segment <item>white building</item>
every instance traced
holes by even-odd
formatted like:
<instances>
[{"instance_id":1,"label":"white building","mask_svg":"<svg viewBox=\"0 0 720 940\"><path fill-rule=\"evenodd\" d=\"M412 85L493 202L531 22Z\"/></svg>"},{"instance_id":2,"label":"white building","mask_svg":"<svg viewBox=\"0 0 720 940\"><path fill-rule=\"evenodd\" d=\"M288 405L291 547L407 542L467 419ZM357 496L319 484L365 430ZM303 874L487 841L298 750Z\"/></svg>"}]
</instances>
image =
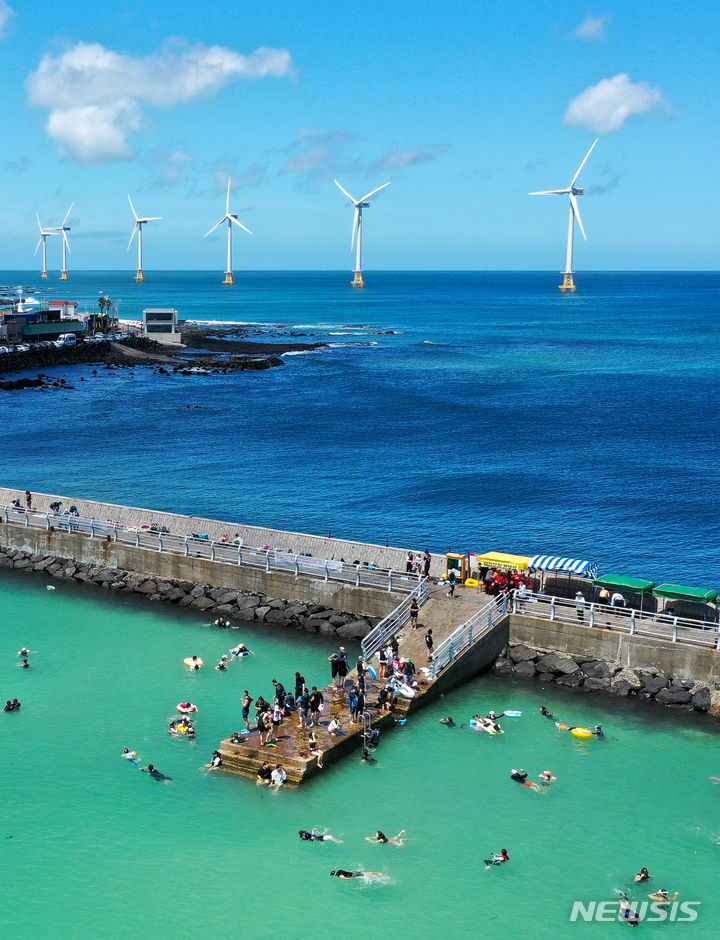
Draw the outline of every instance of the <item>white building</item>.
<instances>
[{"instance_id":1,"label":"white building","mask_svg":"<svg viewBox=\"0 0 720 940\"><path fill-rule=\"evenodd\" d=\"M181 335L177 328L177 310L173 308L144 308L143 313L143 334L162 343L181 343Z\"/></svg>"}]
</instances>

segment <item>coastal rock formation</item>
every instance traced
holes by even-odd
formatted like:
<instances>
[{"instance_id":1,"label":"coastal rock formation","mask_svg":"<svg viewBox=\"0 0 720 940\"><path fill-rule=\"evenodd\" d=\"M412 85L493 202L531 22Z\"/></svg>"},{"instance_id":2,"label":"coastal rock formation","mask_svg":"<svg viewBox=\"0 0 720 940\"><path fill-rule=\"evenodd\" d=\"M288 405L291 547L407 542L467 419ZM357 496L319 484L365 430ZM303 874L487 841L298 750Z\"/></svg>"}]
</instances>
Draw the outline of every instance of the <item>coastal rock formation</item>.
<instances>
[{"instance_id":1,"label":"coastal rock formation","mask_svg":"<svg viewBox=\"0 0 720 940\"><path fill-rule=\"evenodd\" d=\"M151 602L169 603L226 618L231 621L254 621L285 626L342 640L358 641L366 635L378 621L324 606L303 604L297 601L266 597L257 593L243 593L228 587L213 587L182 580L157 580L144 573L104 567L50 554L36 554L0 547L0 568L12 568L30 573L36 573L62 581L74 581L117 593L132 593Z\"/></svg>"},{"instance_id":2,"label":"coastal rock formation","mask_svg":"<svg viewBox=\"0 0 720 940\"><path fill-rule=\"evenodd\" d=\"M531 648L523 643L507 647L493 665L493 669L499 675L523 678L535 678L544 684L554 683L560 686L582 689L591 692L606 692L623 698L631 696L654 700L660 704L703 712L720 718L720 683L693 682L662 675L656 667L632 669L617 663Z\"/></svg>"}]
</instances>

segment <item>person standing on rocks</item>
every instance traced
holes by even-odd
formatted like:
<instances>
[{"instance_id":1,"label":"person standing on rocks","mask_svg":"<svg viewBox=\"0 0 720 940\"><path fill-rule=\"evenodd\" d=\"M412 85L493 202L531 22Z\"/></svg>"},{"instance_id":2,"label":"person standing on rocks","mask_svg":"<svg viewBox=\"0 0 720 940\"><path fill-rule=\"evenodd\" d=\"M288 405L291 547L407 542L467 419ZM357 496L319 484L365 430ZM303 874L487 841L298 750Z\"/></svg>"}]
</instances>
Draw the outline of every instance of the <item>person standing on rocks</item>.
<instances>
[{"instance_id":1,"label":"person standing on rocks","mask_svg":"<svg viewBox=\"0 0 720 940\"><path fill-rule=\"evenodd\" d=\"M310 696L306 687L305 687L297 700L298 712L298 727L304 727L307 725L308 715L310 704Z\"/></svg>"},{"instance_id":2,"label":"person standing on rocks","mask_svg":"<svg viewBox=\"0 0 720 940\"><path fill-rule=\"evenodd\" d=\"M585 598L581 591L577 591L575 597L575 604L577 615L577 620L583 623L586 604Z\"/></svg>"},{"instance_id":3,"label":"person standing on rocks","mask_svg":"<svg viewBox=\"0 0 720 940\"><path fill-rule=\"evenodd\" d=\"M297 701L304 690L305 690L306 682L305 678L300 672L296 671L295 676L295 698Z\"/></svg>"},{"instance_id":4,"label":"person standing on rocks","mask_svg":"<svg viewBox=\"0 0 720 940\"><path fill-rule=\"evenodd\" d=\"M347 677L349 666L345 647L341 646L338 655L338 671L339 687L343 688L345 684L345 678Z\"/></svg>"},{"instance_id":5,"label":"person standing on rocks","mask_svg":"<svg viewBox=\"0 0 720 940\"><path fill-rule=\"evenodd\" d=\"M433 633L432 628L428 628L425 637L426 646L428 651L428 656L427 661L431 662L432 660L434 645Z\"/></svg>"},{"instance_id":6,"label":"person standing on rocks","mask_svg":"<svg viewBox=\"0 0 720 940\"><path fill-rule=\"evenodd\" d=\"M316 686L313 686L309 699L309 713L310 711L309 722L309 726L319 726L319 720L321 708L324 704L324 699L322 693L318 690Z\"/></svg>"}]
</instances>

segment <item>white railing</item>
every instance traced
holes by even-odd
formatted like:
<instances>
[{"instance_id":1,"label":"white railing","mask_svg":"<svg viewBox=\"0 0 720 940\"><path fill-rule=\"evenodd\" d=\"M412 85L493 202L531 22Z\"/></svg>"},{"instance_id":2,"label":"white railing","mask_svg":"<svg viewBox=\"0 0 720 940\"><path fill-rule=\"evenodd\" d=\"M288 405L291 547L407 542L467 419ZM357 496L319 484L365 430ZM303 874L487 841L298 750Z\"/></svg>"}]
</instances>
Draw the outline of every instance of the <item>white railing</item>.
<instances>
[{"instance_id":1,"label":"white railing","mask_svg":"<svg viewBox=\"0 0 720 940\"><path fill-rule=\"evenodd\" d=\"M497 623L497 619L508 612L507 595L501 595L492 599L456 630L435 649L432 655L431 673L433 680L451 664L455 661L458 656L489 633Z\"/></svg>"},{"instance_id":2,"label":"white railing","mask_svg":"<svg viewBox=\"0 0 720 940\"><path fill-rule=\"evenodd\" d=\"M526 600L513 599L513 612L545 620L582 623L590 627L609 629L633 635L663 639L671 641L720 649L720 631L717 623L678 617L670 614L637 610L591 603L578 609L573 599L528 593Z\"/></svg>"},{"instance_id":3,"label":"white railing","mask_svg":"<svg viewBox=\"0 0 720 940\"><path fill-rule=\"evenodd\" d=\"M429 595L428 586L428 579L423 577L412 592L388 615L362 639L362 648L363 658L369 661L373 655L385 645L389 639L399 631L408 621L410 617L410 606L413 599L417 600L420 607L427 601Z\"/></svg>"},{"instance_id":4,"label":"white railing","mask_svg":"<svg viewBox=\"0 0 720 940\"><path fill-rule=\"evenodd\" d=\"M3 522L48 531L56 530L157 551L237 565L292 573L296 577L302 576L360 587L368 587L409 595L416 591L424 580L422 576L385 569L281 551L272 547L257 548L234 542L216 541L194 535L178 535L147 527L128 526L117 522L102 521L66 514L45 513L4 506L0 511L0 518Z\"/></svg>"}]
</instances>

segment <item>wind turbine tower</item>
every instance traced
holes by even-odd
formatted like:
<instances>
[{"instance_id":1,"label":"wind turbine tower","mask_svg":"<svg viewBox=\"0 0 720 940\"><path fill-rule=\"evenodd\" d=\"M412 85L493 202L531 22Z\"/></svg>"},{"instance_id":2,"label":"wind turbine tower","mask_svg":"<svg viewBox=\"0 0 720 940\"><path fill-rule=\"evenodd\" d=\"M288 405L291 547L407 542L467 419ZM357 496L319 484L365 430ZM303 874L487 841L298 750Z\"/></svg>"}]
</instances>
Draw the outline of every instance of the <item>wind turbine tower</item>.
<instances>
[{"instance_id":1,"label":"wind turbine tower","mask_svg":"<svg viewBox=\"0 0 720 940\"><path fill-rule=\"evenodd\" d=\"M44 230L41 224L38 213L36 213L40 233L40 237L35 249L34 256L42 244L42 269L41 276L44 280L48 278L47 267L47 238L58 233L56 230Z\"/></svg>"},{"instance_id":2,"label":"wind turbine tower","mask_svg":"<svg viewBox=\"0 0 720 940\"><path fill-rule=\"evenodd\" d=\"M362 273L362 210L370 206L369 199L383 189L390 185L389 181L357 200L346 191L337 180L333 180L340 190L355 207L351 244L351 250L356 249L356 256L354 278L350 285L357 288L364 288L365 284Z\"/></svg>"},{"instance_id":3,"label":"wind turbine tower","mask_svg":"<svg viewBox=\"0 0 720 940\"><path fill-rule=\"evenodd\" d=\"M62 234L62 267L60 280L64 281L68 281L67 262L67 253L71 253L67 236L67 232L71 231L71 227L66 224L74 204L73 202L68 210L61 226L51 230L54 233Z\"/></svg>"},{"instance_id":4,"label":"wind turbine tower","mask_svg":"<svg viewBox=\"0 0 720 940\"><path fill-rule=\"evenodd\" d=\"M161 220L161 217L146 217L142 218L138 217L130 196L128 193L128 198L135 222L131 235L127 250L129 251L136 233L138 236L138 258L137 273L135 279L137 283L144 283L145 279L144 276L142 255L143 235L143 227L147 222L152 221Z\"/></svg>"},{"instance_id":5,"label":"wind turbine tower","mask_svg":"<svg viewBox=\"0 0 720 940\"><path fill-rule=\"evenodd\" d=\"M570 203L569 211L568 234L565 269L562 273L564 277L563 282L558 288L563 292L576 292L576 288L573 275L573 257L574 223L576 218L585 241L587 238L580 214L576 197L585 193L585 188L577 188L575 184L590 155L598 142L596 138L574 176L569 186L565 189L530 193L530 195L568 195Z\"/></svg>"},{"instance_id":6,"label":"wind turbine tower","mask_svg":"<svg viewBox=\"0 0 720 940\"><path fill-rule=\"evenodd\" d=\"M202 237L206 238L224 223L227 222L227 257L225 275L223 284L228 285L234 285L234 278L232 268L232 228L233 224L239 227L249 234L254 235L251 231L239 221L236 213L230 213L229 204L231 184L231 177L228 181L226 204L226 214Z\"/></svg>"}]
</instances>

